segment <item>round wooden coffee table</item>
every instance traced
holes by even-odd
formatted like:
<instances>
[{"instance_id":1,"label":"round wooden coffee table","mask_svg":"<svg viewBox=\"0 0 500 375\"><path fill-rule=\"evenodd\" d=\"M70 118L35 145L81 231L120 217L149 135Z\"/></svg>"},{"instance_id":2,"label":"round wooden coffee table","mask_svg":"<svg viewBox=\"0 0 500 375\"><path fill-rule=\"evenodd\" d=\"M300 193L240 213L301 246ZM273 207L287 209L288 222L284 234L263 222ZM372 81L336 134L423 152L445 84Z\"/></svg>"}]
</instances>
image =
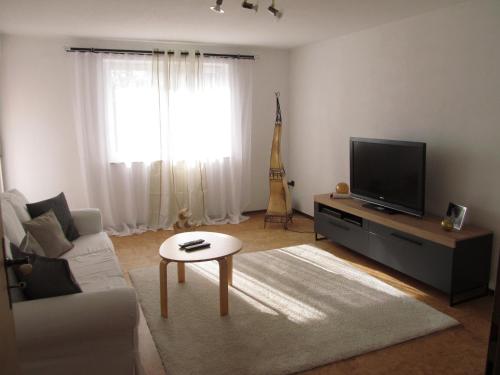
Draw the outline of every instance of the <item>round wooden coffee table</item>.
<instances>
[{"instance_id":1,"label":"round wooden coffee table","mask_svg":"<svg viewBox=\"0 0 500 375\"><path fill-rule=\"evenodd\" d=\"M217 260L219 265L220 312L221 316L227 315L229 310L228 301L228 284L232 286L232 256L241 250L242 246L242 242L238 239L229 235L213 232L193 231L195 232L186 232L177 234L167 239L160 247L159 254L162 259L160 263L160 290L161 312L162 317L167 318L168 314L167 269L167 265L172 262L177 262L178 280L179 284L185 282L185 263ZM210 248L189 252L180 249L179 244L198 239L202 239L211 244Z\"/></svg>"}]
</instances>

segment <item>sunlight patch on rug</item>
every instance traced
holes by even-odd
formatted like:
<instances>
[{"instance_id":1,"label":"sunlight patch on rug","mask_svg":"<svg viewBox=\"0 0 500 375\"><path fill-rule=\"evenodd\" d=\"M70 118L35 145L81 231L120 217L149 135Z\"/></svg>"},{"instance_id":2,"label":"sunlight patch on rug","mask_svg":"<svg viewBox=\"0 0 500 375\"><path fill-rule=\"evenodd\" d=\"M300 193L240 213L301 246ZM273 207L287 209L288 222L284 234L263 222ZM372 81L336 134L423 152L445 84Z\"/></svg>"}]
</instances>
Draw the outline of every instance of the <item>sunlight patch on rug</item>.
<instances>
[{"instance_id":1,"label":"sunlight patch on rug","mask_svg":"<svg viewBox=\"0 0 500 375\"><path fill-rule=\"evenodd\" d=\"M158 266L129 271L149 327L168 374L247 374L266 375L294 373L380 349L457 325L457 321L327 252L310 245L301 245L286 248L236 255L233 259L233 287L229 287L229 315L221 317L219 313L219 270L217 261L186 264L186 283L177 283L176 267L170 263L167 272L169 319L162 319L160 312L159 279Z\"/></svg>"}]
</instances>

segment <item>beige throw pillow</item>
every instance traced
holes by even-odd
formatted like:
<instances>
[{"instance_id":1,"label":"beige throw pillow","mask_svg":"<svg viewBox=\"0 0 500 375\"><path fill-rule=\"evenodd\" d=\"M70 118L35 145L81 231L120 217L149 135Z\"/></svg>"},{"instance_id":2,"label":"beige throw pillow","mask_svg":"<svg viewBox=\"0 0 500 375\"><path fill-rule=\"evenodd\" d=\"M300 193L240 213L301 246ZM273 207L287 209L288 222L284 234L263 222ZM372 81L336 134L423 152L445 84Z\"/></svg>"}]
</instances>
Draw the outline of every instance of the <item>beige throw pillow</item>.
<instances>
[{"instance_id":1,"label":"beige throw pillow","mask_svg":"<svg viewBox=\"0 0 500 375\"><path fill-rule=\"evenodd\" d=\"M72 248L73 244L67 240L63 231L53 211L51 210L27 222L23 223L24 229L33 236L43 249L46 257L53 258L57 258Z\"/></svg>"}]
</instances>

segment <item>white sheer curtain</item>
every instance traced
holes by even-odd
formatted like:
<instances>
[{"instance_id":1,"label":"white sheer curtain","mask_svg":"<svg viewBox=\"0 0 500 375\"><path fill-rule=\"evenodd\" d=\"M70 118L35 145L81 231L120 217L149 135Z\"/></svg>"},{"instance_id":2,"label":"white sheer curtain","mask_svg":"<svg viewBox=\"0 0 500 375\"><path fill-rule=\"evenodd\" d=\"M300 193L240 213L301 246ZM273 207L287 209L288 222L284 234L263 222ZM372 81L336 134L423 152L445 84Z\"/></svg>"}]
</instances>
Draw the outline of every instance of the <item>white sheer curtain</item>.
<instances>
[{"instance_id":1,"label":"white sheer curtain","mask_svg":"<svg viewBox=\"0 0 500 375\"><path fill-rule=\"evenodd\" d=\"M175 221L179 210L185 208L192 212L192 224L237 223L243 219L241 213L248 203L249 195L251 106L252 90L252 61L171 55L151 56L74 53L76 100L76 123L86 194L90 205L101 209L106 230L116 234L130 234L150 229L169 228Z\"/></svg>"}]
</instances>

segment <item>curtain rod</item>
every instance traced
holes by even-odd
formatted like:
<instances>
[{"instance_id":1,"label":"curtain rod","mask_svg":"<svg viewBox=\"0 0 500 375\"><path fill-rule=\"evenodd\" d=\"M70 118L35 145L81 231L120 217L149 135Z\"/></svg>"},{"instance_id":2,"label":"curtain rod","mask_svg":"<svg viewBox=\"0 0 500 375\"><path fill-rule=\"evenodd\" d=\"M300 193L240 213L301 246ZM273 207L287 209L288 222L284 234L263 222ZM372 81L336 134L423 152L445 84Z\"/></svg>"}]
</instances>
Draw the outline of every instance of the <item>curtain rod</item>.
<instances>
[{"instance_id":1,"label":"curtain rod","mask_svg":"<svg viewBox=\"0 0 500 375\"><path fill-rule=\"evenodd\" d=\"M66 52L83 52L100 53L123 54L129 54L148 55L157 54L164 55L165 53L164 51L154 50L139 50L117 49L111 49L91 48L69 47L71 48L66 48Z\"/></svg>"},{"instance_id":2,"label":"curtain rod","mask_svg":"<svg viewBox=\"0 0 500 375\"><path fill-rule=\"evenodd\" d=\"M228 54L208 53L203 53L203 56L206 57L214 57L227 58L242 59L251 60L255 60L255 56L253 55L248 55L232 54Z\"/></svg>"},{"instance_id":3,"label":"curtain rod","mask_svg":"<svg viewBox=\"0 0 500 375\"><path fill-rule=\"evenodd\" d=\"M100 53L123 54L154 55L152 54L164 55L166 51L156 50L140 50L118 49L111 49L91 48L69 47L71 48L66 48L66 52L83 52ZM240 59L255 60L255 56L253 55L227 54L211 53L203 53L202 55L205 57L214 57L227 58ZM181 56L185 56L189 55L189 51L180 51ZM166 53L169 55L175 54L175 51L170 50ZM198 50L195 53L196 56L200 56L201 54Z\"/></svg>"}]
</instances>

